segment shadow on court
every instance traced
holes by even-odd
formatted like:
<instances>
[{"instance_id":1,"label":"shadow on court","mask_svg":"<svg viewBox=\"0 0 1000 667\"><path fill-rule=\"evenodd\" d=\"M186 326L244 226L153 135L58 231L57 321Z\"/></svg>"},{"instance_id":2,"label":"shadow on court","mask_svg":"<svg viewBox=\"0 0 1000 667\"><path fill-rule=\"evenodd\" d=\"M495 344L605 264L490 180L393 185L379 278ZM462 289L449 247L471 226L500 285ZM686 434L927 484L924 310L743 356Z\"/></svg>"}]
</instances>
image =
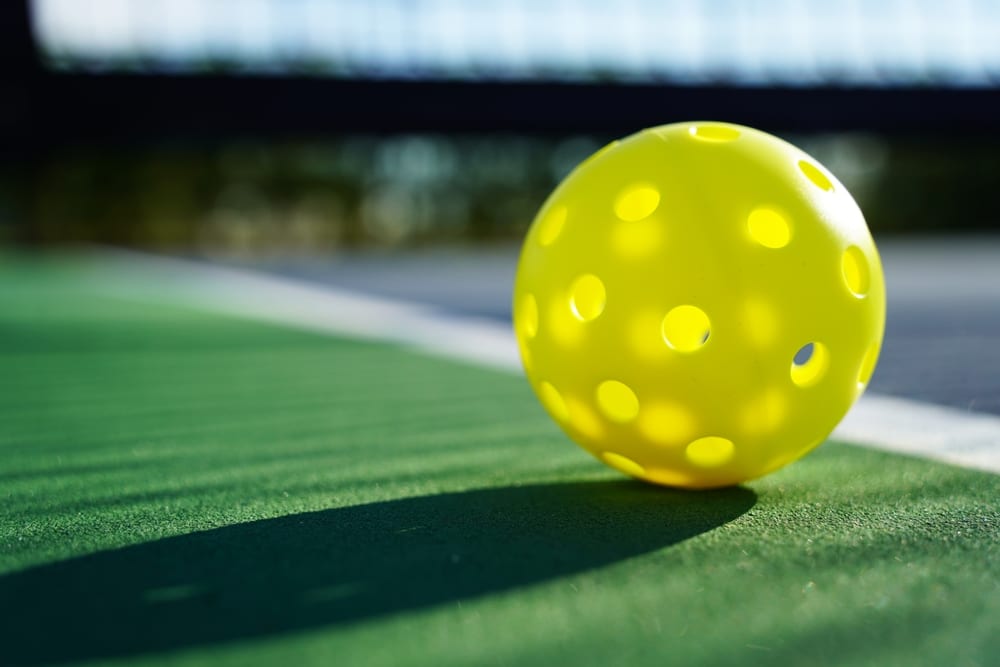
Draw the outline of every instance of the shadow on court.
<instances>
[{"instance_id":1,"label":"shadow on court","mask_svg":"<svg viewBox=\"0 0 1000 667\"><path fill-rule=\"evenodd\" d=\"M756 495L745 487L691 494L619 481L554 484L480 490L390 501L263 520L180 536L42 566L0 578L0 597L7 612L0 633L0 664L31 665L133 655L270 635L343 623L475 597L597 568L675 544L739 517L755 504Z\"/></svg>"}]
</instances>

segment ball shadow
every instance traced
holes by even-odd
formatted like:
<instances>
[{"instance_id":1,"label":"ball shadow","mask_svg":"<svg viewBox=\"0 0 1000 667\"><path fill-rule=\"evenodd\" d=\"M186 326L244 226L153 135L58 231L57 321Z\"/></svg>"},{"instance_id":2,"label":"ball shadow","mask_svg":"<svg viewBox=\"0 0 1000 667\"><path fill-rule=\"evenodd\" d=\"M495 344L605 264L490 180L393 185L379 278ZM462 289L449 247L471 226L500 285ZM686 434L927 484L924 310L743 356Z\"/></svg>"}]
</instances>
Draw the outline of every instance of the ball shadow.
<instances>
[{"instance_id":1,"label":"ball shadow","mask_svg":"<svg viewBox=\"0 0 1000 667\"><path fill-rule=\"evenodd\" d=\"M412 498L299 514L224 527L76 558L0 577L0 597L7 612L0 633L0 664L38 665L98 658L120 657L278 634L366 619L506 590L596 568L666 547L717 527L742 515L755 504L756 495L745 487L699 493L673 491L624 481L551 484L480 490Z\"/></svg>"}]
</instances>

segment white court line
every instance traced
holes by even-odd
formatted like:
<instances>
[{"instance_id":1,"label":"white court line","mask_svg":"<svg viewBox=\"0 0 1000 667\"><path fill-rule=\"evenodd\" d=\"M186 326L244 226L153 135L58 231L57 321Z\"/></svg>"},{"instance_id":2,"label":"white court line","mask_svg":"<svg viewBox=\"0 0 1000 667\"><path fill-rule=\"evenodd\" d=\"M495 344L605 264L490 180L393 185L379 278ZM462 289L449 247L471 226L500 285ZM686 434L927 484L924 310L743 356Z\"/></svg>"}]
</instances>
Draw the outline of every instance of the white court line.
<instances>
[{"instance_id":1,"label":"white court line","mask_svg":"<svg viewBox=\"0 0 1000 667\"><path fill-rule=\"evenodd\" d=\"M99 264L111 270L96 273L103 289L118 296L148 299L167 298L172 302L313 331L400 343L434 355L516 373L522 372L512 328L488 319L448 315L433 307L324 286L316 286L246 270L219 267L192 261L116 251L101 255ZM832 437L883 450L932 459L959 466L1000 473L1000 417L981 413L972 413L917 401L865 393L834 432Z\"/></svg>"}]
</instances>

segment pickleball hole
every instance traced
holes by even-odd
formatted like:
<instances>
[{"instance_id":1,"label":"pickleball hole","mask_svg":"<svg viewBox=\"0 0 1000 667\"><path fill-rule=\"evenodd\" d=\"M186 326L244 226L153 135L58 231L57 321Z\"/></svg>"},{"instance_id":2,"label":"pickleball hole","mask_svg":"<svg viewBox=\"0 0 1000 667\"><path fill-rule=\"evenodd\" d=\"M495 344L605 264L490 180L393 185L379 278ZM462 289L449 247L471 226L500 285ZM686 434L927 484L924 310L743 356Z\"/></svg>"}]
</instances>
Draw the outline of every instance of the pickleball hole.
<instances>
[{"instance_id":1,"label":"pickleball hole","mask_svg":"<svg viewBox=\"0 0 1000 667\"><path fill-rule=\"evenodd\" d=\"M761 207L753 210L748 216L747 225L751 238L762 246L774 249L781 248L787 245L791 237L791 228L786 218L771 208Z\"/></svg>"},{"instance_id":2,"label":"pickleball hole","mask_svg":"<svg viewBox=\"0 0 1000 667\"><path fill-rule=\"evenodd\" d=\"M870 275L867 261L862 251L856 246L850 246L845 251L842 257L841 265L843 278L848 289L853 295L860 298L867 295L870 285Z\"/></svg>"},{"instance_id":3,"label":"pickleball hole","mask_svg":"<svg viewBox=\"0 0 1000 667\"><path fill-rule=\"evenodd\" d=\"M608 419L620 423L626 423L634 420L639 411L639 402L635 393L629 386L622 382L614 380L609 380L601 383L597 388L596 395L598 404L602 412Z\"/></svg>"},{"instance_id":4,"label":"pickleball hole","mask_svg":"<svg viewBox=\"0 0 1000 667\"><path fill-rule=\"evenodd\" d=\"M808 180L821 189L825 191L833 191L833 184L829 179L817 166L806 160L800 160L798 163L798 168Z\"/></svg>"},{"instance_id":5,"label":"pickleball hole","mask_svg":"<svg viewBox=\"0 0 1000 667\"><path fill-rule=\"evenodd\" d=\"M731 460L735 451L735 446L731 440L717 436L707 436L696 440L690 443L685 450L686 458L692 463L700 467L708 468L721 466Z\"/></svg>"},{"instance_id":6,"label":"pickleball hole","mask_svg":"<svg viewBox=\"0 0 1000 667\"><path fill-rule=\"evenodd\" d=\"M706 344L711 335L711 327L709 318L704 311L694 305L680 305L669 311L662 321L661 332L663 339L670 348L680 352L694 352Z\"/></svg>"},{"instance_id":7,"label":"pickleball hole","mask_svg":"<svg viewBox=\"0 0 1000 667\"><path fill-rule=\"evenodd\" d=\"M826 346L820 342L812 341L802 346L793 357L790 372L792 381L799 387L807 387L812 386L819 382L825 374L829 366L829 352Z\"/></svg>"},{"instance_id":8,"label":"pickleball hole","mask_svg":"<svg viewBox=\"0 0 1000 667\"><path fill-rule=\"evenodd\" d=\"M645 470L641 465L629 458L614 452L606 451L600 453L600 458L608 465L628 475L642 478L645 474Z\"/></svg>"},{"instance_id":9,"label":"pickleball hole","mask_svg":"<svg viewBox=\"0 0 1000 667\"><path fill-rule=\"evenodd\" d=\"M606 304L606 293L604 285L600 279L591 274L585 274L574 281L570 291L570 307L575 317L579 320L585 322L593 320L602 313Z\"/></svg>"},{"instance_id":10,"label":"pickleball hole","mask_svg":"<svg viewBox=\"0 0 1000 667\"><path fill-rule=\"evenodd\" d=\"M530 339L536 336L538 329L538 310L537 303L533 295L529 293L523 296L519 306L518 317L519 327L522 333L526 338Z\"/></svg>"},{"instance_id":11,"label":"pickleball hole","mask_svg":"<svg viewBox=\"0 0 1000 667\"><path fill-rule=\"evenodd\" d=\"M614 212L619 219L626 222L634 222L646 218L655 211L660 202L660 192L650 184L638 183L626 187L617 197L614 206Z\"/></svg>"},{"instance_id":12,"label":"pickleball hole","mask_svg":"<svg viewBox=\"0 0 1000 667\"><path fill-rule=\"evenodd\" d=\"M703 124L690 127L688 131L693 138L704 141L719 143L732 141L736 139L740 136L740 132L736 129L725 125Z\"/></svg>"},{"instance_id":13,"label":"pickleball hole","mask_svg":"<svg viewBox=\"0 0 1000 667\"><path fill-rule=\"evenodd\" d=\"M555 206L550 209L544 214L539 222L538 233L538 241L541 246L545 247L553 244L561 233L565 223L567 215L567 208L564 206Z\"/></svg>"},{"instance_id":14,"label":"pickleball hole","mask_svg":"<svg viewBox=\"0 0 1000 667\"><path fill-rule=\"evenodd\" d=\"M813 343L808 343L799 349L793 359L793 364L800 366L805 365L813 355L815 347Z\"/></svg>"},{"instance_id":15,"label":"pickleball hole","mask_svg":"<svg viewBox=\"0 0 1000 667\"><path fill-rule=\"evenodd\" d=\"M543 405L551 415L559 421L564 422L568 421L569 413L565 402L559 391L550 383L546 381L539 382L539 393L541 401Z\"/></svg>"}]
</instances>

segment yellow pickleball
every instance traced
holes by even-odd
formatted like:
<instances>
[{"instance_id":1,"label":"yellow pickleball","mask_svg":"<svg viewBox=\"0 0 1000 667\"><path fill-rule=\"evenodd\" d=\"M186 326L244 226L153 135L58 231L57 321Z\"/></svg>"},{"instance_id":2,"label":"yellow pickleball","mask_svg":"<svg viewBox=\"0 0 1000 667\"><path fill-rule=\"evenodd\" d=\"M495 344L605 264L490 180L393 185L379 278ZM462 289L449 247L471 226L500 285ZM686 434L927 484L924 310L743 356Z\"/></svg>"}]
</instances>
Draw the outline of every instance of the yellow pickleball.
<instances>
[{"instance_id":1,"label":"yellow pickleball","mask_svg":"<svg viewBox=\"0 0 1000 667\"><path fill-rule=\"evenodd\" d=\"M514 326L527 377L546 411L575 442L608 465L636 478L671 486L705 488L734 484L769 473L806 454L828 436L865 388L877 362L884 330L885 292L880 258L862 213L843 185L814 159L788 142L750 128L724 123L694 122L653 127L611 144L581 163L554 191L535 218L522 249L513 297Z\"/></svg>"}]
</instances>

